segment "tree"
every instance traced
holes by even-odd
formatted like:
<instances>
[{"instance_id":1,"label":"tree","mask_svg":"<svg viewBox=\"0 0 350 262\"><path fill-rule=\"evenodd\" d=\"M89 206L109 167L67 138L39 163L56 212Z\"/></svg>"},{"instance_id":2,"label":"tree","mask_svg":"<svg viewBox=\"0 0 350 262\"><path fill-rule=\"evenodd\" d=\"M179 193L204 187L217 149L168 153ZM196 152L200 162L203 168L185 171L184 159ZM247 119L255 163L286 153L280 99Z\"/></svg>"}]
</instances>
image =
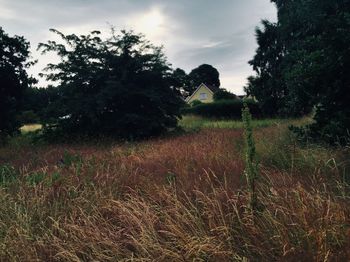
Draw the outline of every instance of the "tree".
<instances>
[{"instance_id":1,"label":"tree","mask_svg":"<svg viewBox=\"0 0 350 262\"><path fill-rule=\"evenodd\" d=\"M49 85L48 87L44 88L39 88L33 87L26 89L25 94L24 92L23 113L32 111L37 117L39 122L44 122L49 120L53 114L53 111L56 111L55 107L59 107L57 103L60 97L59 89L53 86Z\"/></svg>"},{"instance_id":2,"label":"tree","mask_svg":"<svg viewBox=\"0 0 350 262\"><path fill-rule=\"evenodd\" d=\"M180 115L180 109L182 101L176 91L172 88L171 79L171 70L161 49L146 41L143 36L132 32L121 31L121 35L116 35L113 30L112 36L106 40L100 39L100 32L94 31L87 35L66 35L56 30L51 30L60 36L65 44L57 43L53 41L38 46L45 53L53 50L62 58L58 64L50 64L46 67L49 72L46 76L48 80L60 81L58 88L61 97L55 104L55 110L51 112L53 121L47 124L55 124L55 128L67 134L110 135L128 138L139 138L157 135L177 125L177 120Z\"/></svg>"},{"instance_id":3,"label":"tree","mask_svg":"<svg viewBox=\"0 0 350 262\"><path fill-rule=\"evenodd\" d=\"M273 0L277 6L278 20L274 27L277 37L271 37L267 45L258 40L270 34L269 30L263 30L261 36L257 36L259 47L251 64L258 75L250 78L247 90L261 102L265 102L267 108L269 104L269 99L274 98L277 112L282 112L288 115L298 115L308 113L313 107L317 110L314 117L315 123L304 129L304 133L331 143L339 142L344 143L349 136L350 124L350 106L348 102L350 98L350 51L349 47L350 35L350 0L313 0L305 1L301 0L291 1ZM275 45L279 46L275 54L269 55L267 51ZM265 63L259 64L260 57L265 58ZM281 92L278 96L273 96L274 92ZM273 68L277 71L269 70Z\"/></svg>"},{"instance_id":4,"label":"tree","mask_svg":"<svg viewBox=\"0 0 350 262\"><path fill-rule=\"evenodd\" d=\"M230 92L225 89L221 88L223 89L218 89L220 90L216 92L213 97L214 101L225 100L233 100L237 99L237 96L234 94Z\"/></svg>"},{"instance_id":5,"label":"tree","mask_svg":"<svg viewBox=\"0 0 350 262\"><path fill-rule=\"evenodd\" d=\"M16 119L20 109L24 91L32 84L36 81L27 75L26 69L34 63L29 61L30 51L29 53L30 44L23 37L17 36L12 37L5 33L3 29L0 26L0 139L13 134L18 131L20 124Z\"/></svg>"},{"instance_id":6,"label":"tree","mask_svg":"<svg viewBox=\"0 0 350 262\"><path fill-rule=\"evenodd\" d=\"M172 81L172 85L176 88L175 89L179 91L184 98L188 96L189 94L193 92L193 87L191 86L189 77L183 69L178 68L174 70L171 77Z\"/></svg>"},{"instance_id":7,"label":"tree","mask_svg":"<svg viewBox=\"0 0 350 262\"><path fill-rule=\"evenodd\" d=\"M350 123L350 51L349 47L350 35L350 0L336 0L332 1L322 0L314 1L300 1L296 3L284 4L280 1L276 1L279 19L281 19L281 29L289 50L288 61L289 65L285 72L285 80L289 89L293 90L296 97L301 100L307 98L317 109L314 117L315 123L308 126L304 131L314 138L318 138L331 143L346 143L349 137ZM290 17L294 18L291 22Z\"/></svg>"},{"instance_id":8,"label":"tree","mask_svg":"<svg viewBox=\"0 0 350 262\"><path fill-rule=\"evenodd\" d=\"M191 87L192 87L191 93L202 83L209 85L215 86L216 87L220 87L219 73L217 69L210 65L206 64L203 64L198 67L192 70L189 75Z\"/></svg>"},{"instance_id":9,"label":"tree","mask_svg":"<svg viewBox=\"0 0 350 262\"><path fill-rule=\"evenodd\" d=\"M259 102L264 114L271 115L281 114L284 110L285 102L288 90L287 90L283 80L282 70L282 66L284 54L284 48L279 37L278 26L274 23L270 23L269 21L263 20L262 22L263 28L256 28L256 37L258 44L258 48L254 57L249 63L256 72L256 76L252 76L248 78L248 84L245 88L246 93L255 97Z\"/></svg>"}]
</instances>

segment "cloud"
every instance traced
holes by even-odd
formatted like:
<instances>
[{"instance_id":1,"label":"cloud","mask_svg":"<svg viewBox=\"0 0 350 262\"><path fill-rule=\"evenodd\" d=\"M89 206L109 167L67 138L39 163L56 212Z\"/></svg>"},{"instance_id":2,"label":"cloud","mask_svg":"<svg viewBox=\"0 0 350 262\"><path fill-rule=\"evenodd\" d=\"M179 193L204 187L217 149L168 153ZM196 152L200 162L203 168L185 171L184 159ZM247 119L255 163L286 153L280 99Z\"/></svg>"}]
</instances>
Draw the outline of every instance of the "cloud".
<instances>
[{"instance_id":1,"label":"cloud","mask_svg":"<svg viewBox=\"0 0 350 262\"><path fill-rule=\"evenodd\" d=\"M30 71L36 76L48 62L58 59L54 55L42 56L35 50L38 43L51 39L55 36L49 33L48 28L56 28L65 33L72 33L83 34L96 29L108 31L108 24L114 25L118 29L133 29L137 32L143 32L149 40L158 45L163 45L165 52L173 66L183 68L188 72L202 63L207 63L217 67L221 75L222 86L239 94L243 92L243 87L248 76L253 73L247 62L253 57L256 46L254 34L254 27L258 25L261 19L276 20L276 12L274 6L267 0L222 0L218 1L206 0L176 0L76 0L30 0L22 1L0 0L0 23L9 34L23 35L31 42L34 57L39 59L39 63ZM41 85L46 83L42 80Z\"/></svg>"}]
</instances>

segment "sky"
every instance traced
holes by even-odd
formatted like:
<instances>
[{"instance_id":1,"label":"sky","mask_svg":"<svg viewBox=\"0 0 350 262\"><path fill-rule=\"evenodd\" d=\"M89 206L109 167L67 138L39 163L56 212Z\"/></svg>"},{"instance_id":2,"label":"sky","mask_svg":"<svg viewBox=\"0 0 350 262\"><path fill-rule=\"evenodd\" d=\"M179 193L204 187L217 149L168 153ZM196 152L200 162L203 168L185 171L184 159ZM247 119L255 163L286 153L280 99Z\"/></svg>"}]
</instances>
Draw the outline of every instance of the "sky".
<instances>
[{"instance_id":1,"label":"sky","mask_svg":"<svg viewBox=\"0 0 350 262\"><path fill-rule=\"evenodd\" d=\"M55 62L58 58L51 54L42 55L36 50L38 43L56 39L55 35L48 30L54 28L64 33L85 34L94 30L99 30L107 34L112 24L117 30L125 29L145 34L147 39L157 45L163 45L165 54L174 68L182 68L188 73L193 69L204 63L209 64L217 68L220 74L221 87L225 88L237 94L243 94L243 88L249 75L255 74L247 63L254 55L257 46L255 38L255 28L263 18L276 22L276 7L268 0L128 0L0 0L0 25L8 34L24 36L31 44L32 57L38 60L37 64L28 72L38 78L38 74L49 63ZM39 84L44 87L47 83L44 79L40 79Z\"/></svg>"}]
</instances>

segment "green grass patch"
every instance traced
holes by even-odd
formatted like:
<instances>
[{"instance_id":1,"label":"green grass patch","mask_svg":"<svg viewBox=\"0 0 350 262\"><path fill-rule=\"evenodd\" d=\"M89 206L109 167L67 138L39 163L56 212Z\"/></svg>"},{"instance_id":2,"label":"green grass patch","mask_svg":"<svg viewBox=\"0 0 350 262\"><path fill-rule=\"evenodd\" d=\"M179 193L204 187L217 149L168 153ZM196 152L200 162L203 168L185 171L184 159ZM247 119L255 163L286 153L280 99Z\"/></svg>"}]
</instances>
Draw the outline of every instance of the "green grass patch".
<instances>
[{"instance_id":1,"label":"green grass patch","mask_svg":"<svg viewBox=\"0 0 350 262\"><path fill-rule=\"evenodd\" d=\"M241 120L219 119L211 118L207 118L191 115L187 115L182 118L179 122L180 127L187 131L199 130L205 128L242 129L243 127L243 123ZM253 128L260 128L273 126L277 127L281 125L292 125L290 124L298 125L303 123L309 121L307 118L299 119L289 119L276 118L272 119L253 119L251 123Z\"/></svg>"}]
</instances>

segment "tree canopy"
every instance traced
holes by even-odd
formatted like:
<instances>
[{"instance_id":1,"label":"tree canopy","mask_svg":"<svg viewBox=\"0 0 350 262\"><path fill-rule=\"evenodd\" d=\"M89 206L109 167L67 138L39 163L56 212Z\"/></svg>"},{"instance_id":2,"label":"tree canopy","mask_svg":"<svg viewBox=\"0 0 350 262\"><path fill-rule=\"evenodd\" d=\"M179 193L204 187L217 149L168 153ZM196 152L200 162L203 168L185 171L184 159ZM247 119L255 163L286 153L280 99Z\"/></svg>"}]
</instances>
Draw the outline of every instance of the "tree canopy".
<instances>
[{"instance_id":1,"label":"tree canopy","mask_svg":"<svg viewBox=\"0 0 350 262\"><path fill-rule=\"evenodd\" d=\"M178 68L173 71L172 76L173 85L181 94L184 97L188 96L189 94L193 92L193 88L191 85L190 78L188 74L182 69L180 68Z\"/></svg>"},{"instance_id":2,"label":"tree canopy","mask_svg":"<svg viewBox=\"0 0 350 262\"><path fill-rule=\"evenodd\" d=\"M59 97L56 102L51 104L50 112L51 116L50 126L65 133L93 135L97 134L119 136L127 138L135 138L146 137L158 134L176 126L182 101L178 93L172 86L171 69L161 49L153 45L145 39L143 35L125 31L117 34L113 31L111 37L107 39L101 39L99 31L94 31L87 35L78 36L74 34L66 35L56 30L50 30L61 37L63 44L52 41L40 44L39 48L44 53L52 51L57 53L62 58L58 64L49 64L46 69L48 72L46 76L48 80L59 81L58 89Z\"/></svg>"},{"instance_id":3,"label":"tree canopy","mask_svg":"<svg viewBox=\"0 0 350 262\"><path fill-rule=\"evenodd\" d=\"M29 49L30 45L23 37L17 36L12 37L5 33L5 32L0 26L0 139L13 134L17 131L21 124L17 120L17 116L19 112L24 92L35 80L28 76L26 69L34 63L29 61L30 55Z\"/></svg>"},{"instance_id":4,"label":"tree canopy","mask_svg":"<svg viewBox=\"0 0 350 262\"><path fill-rule=\"evenodd\" d=\"M217 69L210 65L206 64L202 64L196 68L191 71L189 75L191 86L194 90L202 83L206 84L207 85L211 85L216 87L220 87L219 73Z\"/></svg>"},{"instance_id":5,"label":"tree canopy","mask_svg":"<svg viewBox=\"0 0 350 262\"><path fill-rule=\"evenodd\" d=\"M304 129L309 135L320 138L332 143L344 139L349 136L348 132L350 128L350 91L350 51L349 47L350 35L350 0L315 0L305 1L301 0L291 1L274 0L278 13L278 22L274 24L263 20L263 29L257 29L257 39L259 47L254 58L250 63L256 72L256 76L249 78L249 83L246 89L247 93L256 97L263 106L266 112L282 114L289 116L301 115L307 113L314 107L316 111L314 118L317 122Z\"/></svg>"}]
</instances>

